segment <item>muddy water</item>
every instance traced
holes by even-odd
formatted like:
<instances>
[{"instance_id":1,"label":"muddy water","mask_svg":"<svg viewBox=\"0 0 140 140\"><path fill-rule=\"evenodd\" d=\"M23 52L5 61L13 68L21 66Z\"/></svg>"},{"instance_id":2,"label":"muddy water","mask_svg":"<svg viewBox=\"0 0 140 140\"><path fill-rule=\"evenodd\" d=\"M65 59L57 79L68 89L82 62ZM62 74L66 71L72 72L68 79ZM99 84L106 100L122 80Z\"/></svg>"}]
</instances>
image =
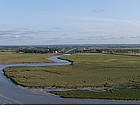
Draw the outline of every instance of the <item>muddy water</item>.
<instances>
[{"instance_id":1,"label":"muddy water","mask_svg":"<svg viewBox=\"0 0 140 140\"><path fill-rule=\"evenodd\" d=\"M54 56L48 59L54 62L52 63L39 63L21 64L16 64L4 65L0 65L0 104L12 105L19 104L17 105L22 105L26 104L28 105L30 104L34 105L41 104L47 105L51 104L56 105L64 104L62 105L68 104L68 105L72 104L76 105L87 104L93 104L91 105L98 104L140 104L140 101L124 101L106 100L102 100L84 99L72 99L60 98L59 96L53 95L49 93L43 89L30 89L21 87L14 84L8 79L4 76L3 71L3 69L7 67L18 66L53 66L68 65L72 63L70 62L65 60L61 60L57 58L60 56Z\"/></svg>"}]
</instances>

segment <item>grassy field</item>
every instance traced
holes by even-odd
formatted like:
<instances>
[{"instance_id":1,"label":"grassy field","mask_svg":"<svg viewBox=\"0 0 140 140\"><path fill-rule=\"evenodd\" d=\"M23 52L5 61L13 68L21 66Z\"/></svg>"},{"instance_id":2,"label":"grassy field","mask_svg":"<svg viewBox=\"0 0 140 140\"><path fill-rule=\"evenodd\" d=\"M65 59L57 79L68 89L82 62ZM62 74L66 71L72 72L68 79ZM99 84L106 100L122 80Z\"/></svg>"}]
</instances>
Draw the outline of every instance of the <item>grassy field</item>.
<instances>
[{"instance_id":1,"label":"grassy field","mask_svg":"<svg viewBox=\"0 0 140 140\"><path fill-rule=\"evenodd\" d=\"M87 87L92 87L111 86L115 85L116 86L135 86L139 87L140 85L140 57L136 56L130 56L107 54L91 54L87 53L89 54L75 54L71 56L66 56L62 57L73 61L74 61L73 65L66 66L44 67L14 67L5 69L5 73L8 75L18 83L24 86L33 87L62 87L66 88ZM38 57L34 58L38 60Z\"/></svg>"},{"instance_id":2,"label":"grassy field","mask_svg":"<svg viewBox=\"0 0 140 140\"><path fill-rule=\"evenodd\" d=\"M127 89L111 90L103 92L99 92L87 91L81 91L77 90L76 92L76 90L72 91L66 91L60 92L62 91L52 92L52 93L60 96L64 98L74 98L89 99L107 99L122 100L140 100L140 88L138 89Z\"/></svg>"},{"instance_id":3,"label":"grassy field","mask_svg":"<svg viewBox=\"0 0 140 140\"><path fill-rule=\"evenodd\" d=\"M9 52L0 52L0 64L9 64L24 63L39 62L50 62L48 59L48 57L52 56L54 54L35 54L31 53L33 54L28 53L27 55L27 53L23 53Z\"/></svg>"}]
</instances>

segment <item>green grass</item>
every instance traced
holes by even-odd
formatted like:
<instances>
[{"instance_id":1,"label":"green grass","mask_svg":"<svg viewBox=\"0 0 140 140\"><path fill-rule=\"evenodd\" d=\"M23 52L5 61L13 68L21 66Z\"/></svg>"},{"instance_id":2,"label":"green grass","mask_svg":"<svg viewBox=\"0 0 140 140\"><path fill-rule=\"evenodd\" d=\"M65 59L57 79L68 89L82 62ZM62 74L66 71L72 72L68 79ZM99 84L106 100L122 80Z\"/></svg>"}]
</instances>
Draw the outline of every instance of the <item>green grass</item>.
<instances>
[{"instance_id":1,"label":"green grass","mask_svg":"<svg viewBox=\"0 0 140 140\"><path fill-rule=\"evenodd\" d=\"M11 67L4 70L6 75L7 75L13 80L19 84L24 86L31 87L37 87L35 88L42 87L40 88L49 87L61 87L66 88L87 87L96 87L109 86L113 86L134 87L132 88L118 89L103 91L105 92L83 91L78 90L53 92L52 93L60 96L66 98L72 98L95 99L104 99L127 100L140 100L140 57L138 56L112 55L114 54L75 54L71 56L63 56L64 59L68 59L74 62L72 65L65 66L45 67ZM5 64L15 63L38 62L48 62L47 58L52 55L48 54L29 54L7 53L0 53L0 63L2 64L7 63Z\"/></svg>"},{"instance_id":2,"label":"green grass","mask_svg":"<svg viewBox=\"0 0 140 140\"><path fill-rule=\"evenodd\" d=\"M8 52L0 52L0 64L10 64L23 63L42 62L51 62L48 60L48 56L49 57L53 55L55 54L32 54L34 53L30 54L24 53Z\"/></svg>"},{"instance_id":3,"label":"green grass","mask_svg":"<svg viewBox=\"0 0 140 140\"><path fill-rule=\"evenodd\" d=\"M6 74L18 83L25 86L32 87L61 87L66 88L87 87L91 87L112 86L135 86L139 87L140 85L140 57L132 56L117 55L107 54L75 54L71 56L65 56L62 58L68 59L74 61L73 65L66 66L44 67L18 67L6 68L5 71Z\"/></svg>"},{"instance_id":4,"label":"green grass","mask_svg":"<svg viewBox=\"0 0 140 140\"><path fill-rule=\"evenodd\" d=\"M77 90L76 92L76 90L72 91L62 91L52 92L53 94L58 95L64 98L73 98L88 99L107 99L122 100L140 100L140 88L138 89L125 89L113 90L109 90L104 92L100 92L86 91L81 91Z\"/></svg>"}]
</instances>

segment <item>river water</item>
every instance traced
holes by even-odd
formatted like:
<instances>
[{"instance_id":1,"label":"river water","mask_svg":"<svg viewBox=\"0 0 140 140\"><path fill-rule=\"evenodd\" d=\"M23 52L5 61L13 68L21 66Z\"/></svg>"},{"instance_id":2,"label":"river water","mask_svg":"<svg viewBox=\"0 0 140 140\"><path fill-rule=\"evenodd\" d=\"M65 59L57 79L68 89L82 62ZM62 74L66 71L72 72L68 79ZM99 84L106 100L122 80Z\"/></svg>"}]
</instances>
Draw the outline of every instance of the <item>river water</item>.
<instances>
[{"instance_id":1,"label":"river water","mask_svg":"<svg viewBox=\"0 0 140 140\"><path fill-rule=\"evenodd\" d=\"M3 69L7 67L18 66L53 66L70 65L71 63L71 62L64 60L59 59L58 60L59 56L54 56L48 59L54 62L52 63L39 63L21 64L14 64L4 65L0 65L0 104L13 105L42 105L40 104L47 105L83 105L81 104L90 105L102 105L127 104L140 104L140 101L131 101L113 100L109 100L91 99L76 99L62 98L56 95L51 94L44 89L34 89L26 88L19 86L18 86L11 82L11 80L4 76L3 71Z\"/></svg>"}]
</instances>

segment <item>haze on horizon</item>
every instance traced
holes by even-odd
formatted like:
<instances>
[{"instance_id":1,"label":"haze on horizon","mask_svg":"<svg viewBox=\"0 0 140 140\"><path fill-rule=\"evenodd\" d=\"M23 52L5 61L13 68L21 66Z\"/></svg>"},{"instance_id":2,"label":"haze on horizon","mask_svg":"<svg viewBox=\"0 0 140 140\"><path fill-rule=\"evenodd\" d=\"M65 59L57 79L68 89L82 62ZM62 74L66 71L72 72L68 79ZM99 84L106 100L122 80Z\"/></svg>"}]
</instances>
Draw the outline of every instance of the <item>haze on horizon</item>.
<instances>
[{"instance_id":1,"label":"haze on horizon","mask_svg":"<svg viewBox=\"0 0 140 140\"><path fill-rule=\"evenodd\" d=\"M76 0L4 0L0 0L0 20L1 18L0 27L0 45L34 45L57 44L130 44L140 44L140 7L139 9L140 1L138 0Z\"/></svg>"}]
</instances>

